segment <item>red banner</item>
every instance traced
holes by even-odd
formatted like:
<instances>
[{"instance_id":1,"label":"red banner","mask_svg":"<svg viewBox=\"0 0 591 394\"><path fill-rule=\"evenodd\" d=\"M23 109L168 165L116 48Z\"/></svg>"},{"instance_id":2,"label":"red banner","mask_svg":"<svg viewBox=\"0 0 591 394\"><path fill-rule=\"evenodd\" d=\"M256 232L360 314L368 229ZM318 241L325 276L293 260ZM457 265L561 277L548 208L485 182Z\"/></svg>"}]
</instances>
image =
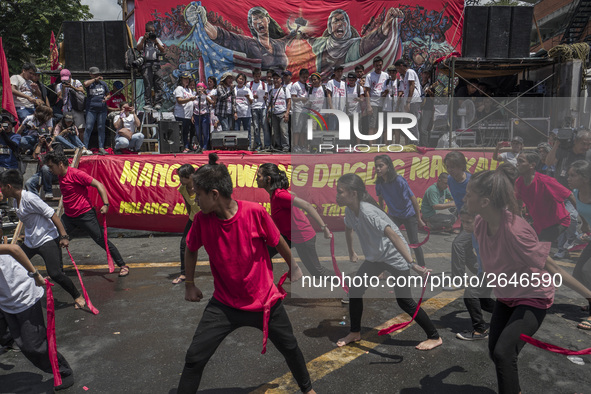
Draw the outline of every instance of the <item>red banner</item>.
<instances>
[{"instance_id":1,"label":"red banner","mask_svg":"<svg viewBox=\"0 0 591 394\"><path fill-rule=\"evenodd\" d=\"M12 92L12 88L10 80L10 76L7 62L5 54L2 43L2 39L0 36L0 71L2 78L2 108L8 112L13 115L15 121L18 121L18 118L15 106Z\"/></svg>"},{"instance_id":2,"label":"red banner","mask_svg":"<svg viewBox=\"0 0 591 394\"><path fill-rule=\"evenodd\" d=\"M177 190L180 184L176 169L187 163L199 166L207 163L207 155L110 155L108 161L99 156L88 156L82 158L79 168L104 184L109 194L110 205L108 215L109 227L140 230L170 232L182 232L187 220L187 214L183 199ZM260 203L270 210L269 195L265 190L257 188L256 173L259 165L268 162L274 163L287 172L292 190L301 198L315 205L318 211L330 228L336 231L344 230L343 218L344 208L337 206L335 200L337 179L345 173L356 173L364 179L370 193L375 197L375 187L374 154L280 155L243 155L239 153L220 153L220 162L226 165L232 177L235 199L252 201ZM422 155L415 153L395 153L391 154L396 171L405 178L419 201L428 187L436 182L439 173L444 172L443 159L448 151L436 150ZM472 172L497 168L497 162L492 159L492 153L464 152L468 160L468 170ZM97 192L92 191L91 197L95 206L102 205Z\"/></svg>"},{"instance_id":3,"label":"red banner","mask_svg":"<svg viewBox=\"0 0 591 394\"><path fill-rule=\"evenodd\" d=\"M54 32L52 30L50 41L50 61L51 63L50 68L53 72L53 70L57 70L59 67L59 54L57 44L55 38ZM53 77L52 75L51 80L51 84L55 84L58 80L58 77Z\"/></svg>"},{"instance_id":4,"label":"red banner","mask_svg":"<svg viewBox=\"0 0 591 394\"><path fill-rule=\"evenodd\" d=\"M135 0L135 34L137 39L145 34L145 23L154 21L157 35L166 46L166 63L162 67L163 80L168 84L163 93L170 100L180 72L188 71L203 82L210 76L220 77L226 71L243 72L250 78L254 67L274 70L287 69L293 72L293 79L297 81L299 69L308 68L311 73L316 71L328 78L336 65L343 65L345 74L358 65L364 65L366 74L373 70L372 59L379 54L384 60L384 69L400 58L407 58L416 71L449 53L461 43L464 0L427 0L419 2L404 0L397 2L372 0L360 1L335 0L331 1L207 0L190 2L179 0Z\"/></svg>"}]
</instances>

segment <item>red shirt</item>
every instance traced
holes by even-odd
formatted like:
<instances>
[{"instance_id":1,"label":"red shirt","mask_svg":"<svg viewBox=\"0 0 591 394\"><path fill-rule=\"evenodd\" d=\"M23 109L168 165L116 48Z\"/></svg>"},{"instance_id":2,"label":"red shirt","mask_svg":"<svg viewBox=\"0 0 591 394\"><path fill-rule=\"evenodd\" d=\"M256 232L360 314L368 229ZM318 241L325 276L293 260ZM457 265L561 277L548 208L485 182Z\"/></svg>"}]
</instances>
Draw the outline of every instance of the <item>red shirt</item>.
<instances>
[{"instance_id":1,"label":"red shirt","mask_svg":"<svg viewBox=\"0 0 591 394\"><path fill-rule=\"evenodd\" d=\"M517 199L521 200L525 203L529 213L533 220L533 226L537 234L540 234L543 229L559 224L568 227L570 224L570 213L565 209L564 201L570 196L571 191L560 184L555 178L536 172L533 180L531 184L526 186L522 176L517 179L515 185L515 191Z\"/></svg>"},{"instance_id":2,"label":"red shirt","mask_svg":"<svg viewBox=\"0 0 591 394\"><path fill-rule=\"evenodd\" d=\"M519 305L527 305L542 309L548 309L553 303L555 289L553 285L544 288L543 283L538 286L532 286L533 278L537 276L542 281L542 275L549 276L548 272L544 268L551 246L550 242L539 242L537 236L531 226L521 217L504 210L502 216L499 229L493 236L487 235L487 223L478 215L475 220L474 234L478 241L481 260L485 274L484 278L486 286L493 278L493 273L496 278L494 292L498 300L511 307ZM502 273L507 282L511 281L514 273L516 284L499 282L498 278ZM526 279L521 282L522 277L527 279L531 285L527 286Z\"/></svg>"},{"instance_id":3,"label":"red shirt","mask_svg":"<svg viewBox=\"0 0 591 394\"><path fill-rule=\"evenodd\" d=\"M270 306L280 299L285 297L274 284L273 279L272 263L267 250L267 245L274 247L278 244L280 235L279 231L265 209L259 204L246 201L237 201L238 210L232 218L225 220L219 219L214 212L206 215L201 212L197 213L186 239L189 250L196 251L203 245L210 258L210 265L214 281L214 297L225 305L238 309L249 311L263 311L266 304Z\"/></svg>"},{"instance_id":4,"label":"red shirt","mask_svg":"<svg viewBox=\"0 0 591 394\"><path fill-rule=\"evenodd\" d=\"M294 243L303 243L313 238L316 234L308 219L304 213L292 203L295 198L287 189L276 189L271 198L271 215L281 234Z\"/></svg>"},{"instance_id":5,"label":"red shirt","mask_svg":"<svg viewBox=\"0 0 591 394\"><path fill-rule=\"evenodd\" d=\"M126 98L124 94L120 92L112 96L106 103L108 107L113 108L119 108L121 103L125 102Z\"/></svg>"},{"instance_id":6,"label":"red shirt","mask_svg":"<svg viewBox=\"0 0 591 394\"><path fill-rule=\"evenodd\" d=\"M61 192L63 200L64 211L67 216L72 217L76 217L91 210L92 206L88 194L88 188L94 179L86 173L76 168L68 167L66 175L58 177Z\"/></svg>"}]
</instances>

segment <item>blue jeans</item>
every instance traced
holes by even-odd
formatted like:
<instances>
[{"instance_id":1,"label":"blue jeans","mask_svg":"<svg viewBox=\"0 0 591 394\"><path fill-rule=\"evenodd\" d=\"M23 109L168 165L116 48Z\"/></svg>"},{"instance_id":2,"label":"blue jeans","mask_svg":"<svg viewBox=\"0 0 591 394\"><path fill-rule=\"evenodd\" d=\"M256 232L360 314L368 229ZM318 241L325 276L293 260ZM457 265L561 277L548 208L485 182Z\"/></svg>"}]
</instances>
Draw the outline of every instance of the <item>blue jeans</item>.
<instances>
[{"instance_id":1,"label":"blue jeans","mask_svg":"<svg viewBox=\"0 0 591 394\"><path fill-rule=\"evenodd\" d=\"M233 121L233 115L228 115L222 116L218 115L218 119L222 128L223 131L228 131L232 129Z\"/></svg>"},{"instance_id":2,"label":"blue jeans","mask_svg":"<svg viewBox=\"0 0 591 394\"><path fill-rule=\"evenodd\" d=\"M193 134L192 132L193 130L192 124L190 118L185 118L175 117L176 121L181 122L182 126L182 131L183 145L185 149L190 149L191 147L191 142Z\"/></svg>"},{"instance_id":3,"label":"blue jeans","mask_svg":"<svg viewBox=\"0 0 591 394\"><path fill-rule=\"evenodd\" d=\"M116 137L115 150L126 149L126 148L132 151L139 151L144 140L144 135L139 132L133 134L131 140L129 140L125 137L121 136Z\"/></svg>"},{"instance_id":4,"label":"blue jeans","mask_svg":"<svg viewBox=\"0 0 591 394\"><path fill-rule=\"evenodd\" d=\"M75 149L79 147L84 147L84 145L77 135L70 133L65 136L65 137L61 136L57 135L59 136L54 137L54 140L62 144L65 148L70 149Z\"/></svg>"},{"instance_id":5,"label":"blue jeans","mask_svg":"<svg viewBox=\"0 0 591 394\"><path fill-rule=\"evenodd\" d=\"M201 115L194 115L194 124L195 134L197 138L197 142L200 146L204 150L208 149L210 134L210 118L209 114L205 114Z\"/></svg>"},{"instance_id":6,"label":"blue jeans","mask_svg":"<svg viewBox=\"0 0 591 394\"><path fill-rule=\"evenodd\" d=\"M92 134L94 127L95 121L97 122L98 134L98 138L99 148L104 148L105 136L105 127L107 115L107 111L95 112L97 111L88 110L86 114L86 127L84 135L84 144L87 148L89 146L90 138Z\"/></svg>"},{"instance_id":7,"label":"blue jeans","mask_svg":"<svg viewBox=\"0 0 591 394\"><path fill-rule=\"evenodd\" d=\"M576 230L579 213L569 200L565 200L565 209L569 212L570 216L570 225L566 231L562 232L558 238L557 242L558 246L558 251L561 252L565 250L565 245L567 242L572 245L576 237Z\"/></svg>"},{"instance_id":8,"label":"blue jeans","mask_svg":"<svg viewBox=\"0 0 591 394\"><path fill-rule=\"evenodd\" d=\"M240 130L241 124L244 131L248 131L248 135L249 147L251 146L251 127L250 129L251 123L251 118L249 117L245 117L243 118L238 118L235 123L235 128L236 130Z\"/></svg>"},{"instance_id":9,"label":"blue jeans","mask_svg":"<svg viewBox=\"0 0 591 394\"><path fill-rule=\"evenodd\" d=\"M266 117L266 107L261 109L252 109L252 121L254 132L254 144L254 148L258 148L262 146L261 143L261 132L263 133L264 141L264 146L267 147L271 145L270 135L268 135Z\"/></svg>"},{"instance_id":10,"label":"blue jeans","mask_svg":"<svg viewBox=\"0 0 591 394\"><path fill-rule=\"evenodd\" d=\"M34 149L38 142L38 136L32 136L28 135L26 136L22 136L21 140L20 141L19 146L22 151L34 150Z\"/></svg>"},{"instance_id":11,"label":"blue jeans","mask_svg":"<svg viewBox=\"0 0 591 394\"><path fill-rule=\"evenodd\" d=\"M43 185L43 189L46 194L52 192L52 184L53 180L57 180L57 176L52 173L47 165L43 165L40 171L29 178L26 182L24 186L25 190L33 193L39 196L39 187L41 183Z\"/></svg>"},{"instance_id":12,"label":"blue jeans","mask_svg":"<svg viewBox=\"0 0 591 394\"><path fill-rule=\"evenodd\" d=\"M25 117L34 113L34 108L18 107L17 106L16 110L19 122L22 123Z\"/></svg>"}]
</instances>

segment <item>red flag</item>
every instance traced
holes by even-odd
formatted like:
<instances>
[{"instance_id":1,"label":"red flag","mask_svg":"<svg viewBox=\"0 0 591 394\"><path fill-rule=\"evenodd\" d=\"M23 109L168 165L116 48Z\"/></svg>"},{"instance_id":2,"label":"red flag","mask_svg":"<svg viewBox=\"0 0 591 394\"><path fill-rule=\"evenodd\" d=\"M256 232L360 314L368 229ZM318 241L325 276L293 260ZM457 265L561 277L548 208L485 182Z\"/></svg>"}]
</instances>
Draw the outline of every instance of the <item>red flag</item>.
<instances>
[{"instance_id":1,"label":"red flag","mask_svg":"<svg viewBox=\"0 0 591 394\"><path fill-rule=\"evenodd\" d=\"M7 61L5 55L2 42L2 38L0 36L0 72L2 76L2 85L3 89L2 98L2 108L12 114L15 120L18 121L18 118L14 102Z\"/></svg>"},{"instance_id":2,"label":"red flag","mask_svg":"<svg viewBox=\"0 0 591 394\"><path fill-rule=\"evenodd\" d=\"M51 34L50 45L50 55L51 65L50 69L53 70L57 70L59 67L59 56L58 49L53 30ZM57 77L51 77L51 84L55 84L58 79Z\"/></svg>"}]
</instances>

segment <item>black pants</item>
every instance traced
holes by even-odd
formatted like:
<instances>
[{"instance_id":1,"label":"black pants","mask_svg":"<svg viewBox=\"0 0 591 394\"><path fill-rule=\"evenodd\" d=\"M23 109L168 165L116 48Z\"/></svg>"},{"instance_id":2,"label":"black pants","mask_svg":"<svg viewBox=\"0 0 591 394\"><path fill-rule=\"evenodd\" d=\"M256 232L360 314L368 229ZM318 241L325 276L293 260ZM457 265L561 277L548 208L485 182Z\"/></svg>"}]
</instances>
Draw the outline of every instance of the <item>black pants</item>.
<instances>
[{"instance_id":1,"label":"black pants","mask_svg":"<svg viewBox=\"0 0 591 394\"><path fill-rule=\"evenodd\" d=\"M4 337L8 327L13 340L20 349L25 357L30 361L38 368L47 373L52 373L52 369L49 357L45 323L40 299L36 304L21 313L15 314L6 313L0 310L0 337ZM58 360L59 371L62 378L72 375L73 373L66 359L58 352L57 356Z\"/></svg>"},{"instance_id":2,"label":"black pants","mask_svg":"<svg viewBox=\"0 0 591 394\"><path fill-rule=\"evenodd\" d=\"M526 343L520 339L520 334L525 334L532 337L539 328L546 314L546 310L524 305L520 305L516 307L510 307L500 301L496 301L492 317L489 338L489 354L495 364L498 383L498 390L499 394L516 394L522 391L519 383L518 366L518 355Z\"/></svg>"},{"instance_id":3,"label":"black pants","mask_svg":"<svg viewBox=\"0 0 591 394\"><path fill-rule=\"evenodd\" d=\"M186 242L186 238L191 227L193 223L193 221L189 219L185 227L180 243L180 257L181 271L181 275L185 275L185 258Z\"/></svg>"},{"instance_id":4,"label":"black pants","mask_svg":"<svg viewBox=\"0 0 591 394\"><path fill-rule=\"evenodd\" d=\"M363 286L359 287L351 286L349 294L350 298L349 308L351 323L351 332L361 332L361 321L363 310L363 301L362 296L368 288ZM355 275L360 277L369 276L376 276L386 270L396 277L403 276L409 277L409 270L401 271L383 262L375 262L365 261L361 266ZM413 298L410 286L402 287L396 286L394 290L398 304L404 311L412 317L417 307L417 305ZM421 308L417 314L415 320L427 335L428 339L438 339L439 335L435 327L426 312Z\"/></svg>"},{"instance_id":5,"label":"black pants","mask_svg":"<svg viewBox=\"0 0 591 394\"><path fill-rule=\"evenodd\" d=\"M492 313L494 308L495 301L490 298L492 289L490 288L484 282L484 286L480 287L466 287L464 294L464 302L469 313L472 322L472 326L474 330L480 333L484 333L487 329L488 325L484 319L482 312L483 310ZM483 273L478 276L481 277Z\"/></svg>"},{"instance_id":6,"label":"black pants","mask_svg":"<svg viewBox=\"0 0 591 394\"><path fill-rule=\"evenodd\" d=\"M59 245L59 238L48 241L39 247L37 248L30 248L23 244L22 243L21 247L29 259L36 255L40 255L44 261L47 272L51 279L61 286L65 290L75 299L81 296L80 294L70 278L64 274L63 269L62 251Z\"/></svg>"},{"instance_id":7,"label":"black pants","mask_svg":"<svg viewBox=\"0 0 591 394\"><path fill-rule=\"evenodd\" d=\"M322 266L319 260L316 249L316 235L311 239L302 243L293 243L294 246L303 264L310 274L315 277L333 276L335 275L334 271ZM269 254L272 259L278 253L278 250L274 247L268 247ZM292 242L288 239L284 237L285 240L290 247L292 246Z\"/></svg>"},{"instance_id":8,"label":"black pants","mask_svg":"<svg viewBox=\"0 0 591 394\"><path fill-rule=\"evenodd\" d=\"M556 242L561 234L568 229L568 227L558 224L551 226L546 228L542 230L538 236L539 242Z\"/></svg>"},{"instance_id":9,"label":"black pants","mask_svg":"<svg viewBox=\"0 0 591 394\"><path fill-rule=\"evenodd\" d=\"M462 229L460 233L456 237L452 243L451 268L452 276L463 276L465 272L466 266L472 273L477 274L478 270L478 265L476 256L473 250L472 241L472 234L467 232Z\"/></svg>"},{"instance_id":10,"label":"black pants","mask_svg":"<svg viewBox=\"0 0 591 394\"><path fill-rule=\"evenodd\" d=\"M591 290L591 263L588 262L591 258L591 242L583 249L579 258L573 271L573 276L586 287ZM589 303L589 313L591 317L591 300Z\"/></svg>"},{"instance_id":11,"label":"black pants","mask_svg":"<svg viewBox=\"0 0 591 394\"><path fill-rule=\"evenodd\" d=\"M238 328L247 326L263 330L263 312L248 312L229 307L212 298L205 309L186 355L185 363L178 389L178 394L193 393L197 392L205 366L225 337ZM268 337L285 358L286 362L302 392L310 391L312 386L304 357L298 345L288 316L280 300L271 308L268 328L269 332ZM254 366L249 364L245 370Z\"/></svg>"},{"instance_id":12,"label":"black pants","mask_svg":"<svg viewBox=\"0 0 591 394\"><path fill-rule=\"evenodd\" d=\"M418 222L416 216L412 216L407 218L402 218L391 216L390 217L399 228L404 225L407 233L408 239L410 244L419 244L418 231ZM424 254L421 247L417 247L419 248L414 249L416 260L419 265L424 267L425 263Z\"/></svg>"},{"instance_id":13,"label":"black pants","mask_svg":"<svg viewBox=\"0 0 591 394\"><path fill-rule=\"evenodd\" d=\"M62 215L61 219L64 225L66 232L71 236L76 233L73 231L78 228L91 237L96 244L105 250L105 244L103 227L99 223L94 209L92 209L76 217L70 217L65 214ZM117 248L109 241L108 242L109 250L114 262L120 267L124 266L125 264Z\"/></svg>"},{"instance_id":14,"label":"black pants","mask_svg":"<svg viewBox=\"0 0 591 394\"><path fill-rule=\"evenodd\" d=\"M161 96L161 77L157 74L160 70L160 66L159 62L155 61L146 61L142 68L142 73L144 84L144 95L145 105L152 105L160 102ZM152 89L154 89L155 100L152 100Z\"/></svg>"}]
</instances>

